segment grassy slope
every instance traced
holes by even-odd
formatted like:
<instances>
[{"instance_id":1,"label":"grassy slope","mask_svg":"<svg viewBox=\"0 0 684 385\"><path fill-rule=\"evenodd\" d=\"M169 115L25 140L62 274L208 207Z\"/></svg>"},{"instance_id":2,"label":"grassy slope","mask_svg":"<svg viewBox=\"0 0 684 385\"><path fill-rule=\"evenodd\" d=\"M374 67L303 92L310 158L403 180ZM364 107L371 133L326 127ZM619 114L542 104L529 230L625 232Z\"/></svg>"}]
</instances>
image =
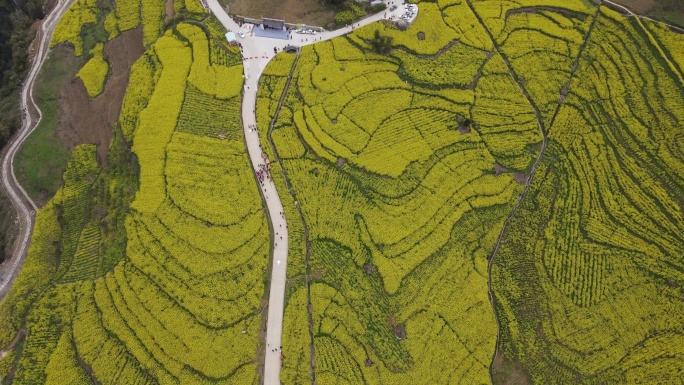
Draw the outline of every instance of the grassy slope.
<instances>
[{"instance_id":1,"label":"grassy slope","mask_svg":"<svg viewBox=\"0 0 684 385\"><path fill-rule=\"evenodd\" d=\"M674 24L684 28L684 2L677 0L658 0L656 4L647 14L648 16Z\"/></svg>"},{"instance_id":2,"label":"grassy slope","mask_svg":"<svg viewBox=\"0 0 684 385\"><path fill-rule=\"evenodd\" d=\"M24 143L15 160L15 170L19 181L36 203L41 205L51 198L62 183L62 176L69 158L69 153L62 146L56 132L58 120L57 114L59 93L63 85L72 80L82 64L82 60L73 57L72 51L62 47L52 51L51 55L45 62L36 83L34 97L42 113L42 119L39 125Z\"/></svg>"},{"instance_id":3,"label":"grassy slope","mask_svg":"<svg viewBox=\"0 0 684 385\"><path fill-rule=\"evenodd\" d=\"M334 12L329 7L324 5L321 1L313 0L289 0L276 2L269 0L221 0L220 2L230 7L229 13L244 16L257 18L266 17L282 19L289 23L300 23L318 26L324 26L334 18Z\"/></svg>"}]
</instances>

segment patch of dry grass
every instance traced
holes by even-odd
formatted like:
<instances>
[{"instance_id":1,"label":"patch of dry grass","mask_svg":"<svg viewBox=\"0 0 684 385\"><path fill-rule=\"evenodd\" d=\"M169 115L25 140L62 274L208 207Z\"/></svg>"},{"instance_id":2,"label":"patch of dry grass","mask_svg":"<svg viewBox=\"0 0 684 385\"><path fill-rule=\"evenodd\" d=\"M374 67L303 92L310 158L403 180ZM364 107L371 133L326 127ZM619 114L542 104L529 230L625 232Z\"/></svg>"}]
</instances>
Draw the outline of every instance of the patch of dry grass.
<instances>
[{"instance_id":1,"label":"patch of dry grass","mask_svg":"<svg viewBox=\"0 0 684 385\"><path fill-rule=\"evenodd\" d=\"M324 26L334 18L334 11L327 8L318 0L221 0L221 4L229 6L229 14L239 15L256 18L265 17L283 19L287 22L292 23L303 23L309 25Z\"/></svg>"}]
</instances>

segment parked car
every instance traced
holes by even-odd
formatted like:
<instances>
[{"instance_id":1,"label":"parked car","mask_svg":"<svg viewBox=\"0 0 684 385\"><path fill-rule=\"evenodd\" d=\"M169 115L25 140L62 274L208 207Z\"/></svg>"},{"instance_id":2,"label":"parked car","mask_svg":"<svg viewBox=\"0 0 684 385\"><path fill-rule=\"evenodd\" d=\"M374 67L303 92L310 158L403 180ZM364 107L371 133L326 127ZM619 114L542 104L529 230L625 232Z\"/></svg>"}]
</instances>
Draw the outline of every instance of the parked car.
<instances>
[{"instance_id":1,"label":"parked car","mask_svg":"<svg viewBox=\"0 0 684 385\"><path fill-rule=\"evenodd\" d=\"M392 5L389 9L390 13L391 12L397 9L397 5Z\"/></svg>"},{"instance_id":2,"label":"parked car","mask_svg":"<svg viewBox=\"0 0 684 385\"><path fill-rule=\"evenodd\" d=\"M244 32L240 30L240 31L237 32L237 34L240 38L244 38L245 36Z\"/></svg>"}]
</instances>

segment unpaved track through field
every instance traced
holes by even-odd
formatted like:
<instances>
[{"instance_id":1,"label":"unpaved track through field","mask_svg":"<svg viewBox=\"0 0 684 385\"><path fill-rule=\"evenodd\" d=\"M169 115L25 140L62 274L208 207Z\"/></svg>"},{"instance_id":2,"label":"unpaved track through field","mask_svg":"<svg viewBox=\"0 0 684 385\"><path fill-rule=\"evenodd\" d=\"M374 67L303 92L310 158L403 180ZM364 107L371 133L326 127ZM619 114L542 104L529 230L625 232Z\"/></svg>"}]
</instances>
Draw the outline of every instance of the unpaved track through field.
<instances>
[{"instance_id":1,"label":"unpaved track through field","mask_svg":"<svg viewBox=\"0 0 684 385\"><path fill-rule=\"evenodd\" d=\"M634 16L634 17L651 21L651 22L660 23L672 29L679 31L680 33L684 33L684 28L676 25L654 19L647 16L641 15L631 10L626 6L622 5L610 0L602 0L602 3L609 4L616 7L621 9L626 12L630 16Z\"/></svg>"},{"instance_id":2,"label":"unpaved track through field","mask_svg":"<svg viewBox=\"0 0 684 385\"><path fill-rule=\"evenodd\" d=\"M269 294L263 384L268 385L280 385L280 381L282 333L288 248L288 235L286 219L282 214L284 210L273 181L265 181L264 185L259 187L266 204L274 234L273 257ZM298 47L332 39L354 31L350 26L333 31L327 31L313 35L303 35L293 34L292 40L285 40L248 36L238 39L243 48L245 87L243 95L242 110L243 129L250 159L255 172L259 170L259 166L264 163L258 132L249 128L257 123L255 114L257 91L260 76L268 63L275 55L274 48L280 50L289 45ZM216 0L207 0L209 8L227 30L238 31L241 27L235 23ZM356 28L384 19L385 10L353 24ZM404 12L404 6L400 5L394 12L386 11L387 17L394 16L397 20ZM257 129L268 130L266 126Z\"/></svg>"},{"instance_id":3,"label":"unpaved track through field","mask_svg":"<svg viewBox=\"0 0 684 385\"><path fill-rule=\"evenodd\" d=\"M49 45L54 28L61 17L75 0L59 0L56 5L43 21L35 37L39 40L38 49L34 56L30 69L21 91L21 107L23 112L22 126L8 143L3 153L1 173L2 177L2 185L17 212L17 222L19 230L11 257L4 264L0 270L0 300L3 300L13 283L25 259L33 227L33 223L37 206L18 182L14 173L13 165L14 157L26 139L33 131L41 121L42 115L33 98L33 90L37 76L49 52Z\"/></svg>"}]
</instances>

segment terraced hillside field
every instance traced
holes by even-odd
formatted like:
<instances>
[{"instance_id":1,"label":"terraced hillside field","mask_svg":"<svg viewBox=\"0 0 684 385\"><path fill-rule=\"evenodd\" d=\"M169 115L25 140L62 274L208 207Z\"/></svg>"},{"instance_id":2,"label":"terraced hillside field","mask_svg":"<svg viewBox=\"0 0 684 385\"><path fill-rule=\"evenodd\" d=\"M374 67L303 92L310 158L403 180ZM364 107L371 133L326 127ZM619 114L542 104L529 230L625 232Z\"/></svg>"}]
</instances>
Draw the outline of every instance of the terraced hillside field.
<instances>
[{"instance_id":1,"label":"terraced hillside field","mask_svg":"<svg viewBox=\"0 0 684 385\"><path fill-rule=\"evenodd\" d=\"M684 190L682 145L684 112L684 85L680 68L671 59L672 55L681 55L682 47L656 38L645 23L633 18L627 19L606 8L601 8L596 26L579 63L577 76L549 134L549 145L525 202L510 223L493 267L492 278L502 322L502 355L522 364L535 383L563 383L569 378L575 383L680 384L683 369L682 332L682 254L684 250L682 196Z\"/></svg>"},{"instance_id":2,"label":"terraced hillside field","mask_svg":"<svg viewBox=\"0 0 684 385\"><path fill-rule=\"evenodd\" d=\"M345 36L303 47L297 54L279 53L262 72L255 111L261 142L288 221L289 244L281 383L289 384L678 384L684 372L684 268L681 256L684 251L684 38L665 26L578 0L442 0L419 2L418 18L405 32L391 23L373 23ZM38 213L28 258L11 292L0 305L0 377L14 384L261 384L263 337L271 239L279 239L265 217L257 181L246 156L241 118L243 71L239 50L224 43L222 27L194 0L77 1L56 31L52 45L67 44L89 59L78 75L94 98L108 77L106 42L123 31L142 27L147 51L133 65L119 123L106 159L100 164L93 145L78 146L72 153L61 190Z\"/></svg>"},{"instance_id":3,"label":"terraced hillside field","mask_svg":"<svg viewBox=\"0 0 684 385\"><path fill-rule=\"evenodd\" d=\"M308 231L308 287L303 279L292 283L287 312L294 321L285 326L295 357L285 368L287 382L305 383L312 372L318 383L488 383L496 330L486 311L487 258L491 256L503 221L512 211L521 188L513 180L525 181L541 141L540 127L548 137L534 183L509 224L494 263L492 281L502 333L492 379L496 382L569 383L676 383L683 365L676 349L658 344L678 335L671 328L681 323L666 316L681 300L679 263L672 259L681 250L679 186L670 181L670 170L681 169L680 128L682 87L675 36L660 27L623 18L606 8L588 8L582 3L452 1L420 4L420 18L404 33L387 26L369 26L343 38L305 48L297 61L284 57L270 65L263 80L257 113L262 127L276 117L269 135L262 133L263 145L279 155L290 190ZM613 220L607 202L623 211L635 199L621 187L606 198L590 198L630 180L657 189L646 194L656 200ZM639 154L649 138L663 160L649 171L644 160L616 160L612 167L606 146L616 155ZM394 38L390 56L373 54L371 41L376 30ZM637 52L642 66L612 68L614 78L598 69L619 61L622 66L637 60L625 52ZM563 203L556 216L534 221L545 211L540 201ZM633 233L652 243L651 252L639 257ZM656 88L633 80L652 71L660 71ZM310 335L301 332L307 320L299 311L306 299L311 306ZM594 231L603 235L591 246L575 237L590 236ZM642 284L649 287L647 304L631 302L643 297ZM560 145L568 138L584 157ZM308 366L310 339L314 347L314 368ZM597 137L581 126L604 127ZM613 36L620 29L631 30L631 38ZM290 63L294 64L291 83L285 90ZM652 233L639 227L638 223L654 223ZM470 133L458 121L471 120ZM620 294L619 284L635 293ZM603 133L609 125L621 134ZM285 98L281 109L276 108L284 90ZM416 39L417 32L425 32L425 40ZM538 282L532 265L540 269ZM621 258L609 262L611 253Z\"/></svg>"},{"instance_id":4,"label":"terraced hillside field","mask_svg":"<svg viewBox=\"0 0 684 385\"><path fill-rule=\"evenodd\" d=\"M299 311L308 301L312 307L312 322L316 383L487 383L497 333L496 323L487 295L487 259L506 216L513 207L542 138L534 113L500 55L484 45L450 41L466 35L443 24L450 37L427 32L425 41L410 39L425 21L440 17L437 4L424 4L415 26L405 33L385 28L382 33L394 34L397 47L389 57L366 52L376 26L365 27L350 36L304 48L297 61L284 55L267 67L256 110L261 128L270 124L291 69L290 64L295 64L293 77L271 133L272 145L262 129L262 146L269 152L276 151L308 231L308 265L300 272L311 277L308 288L304 279L294 280L289 290L283 343L290 352L283 371L283 383L306 383L309 378L309 334L301 331L308 321ZM467 32L474 41L485 42L489 39L482 28Z\"/></svg>"},{"instance_id":5,"label":"terraced hillside field","mask_svg":"<svg viewBox=\"0 0 684 385\"><path fill-rule=\"evenodd\" d=\"M181 22L162 34L132 67L130 87L123 104L121 119L105 165L98 165L93 145L79 147L72 155L62 190L39 212L27 264L0 310L3 345L10 342L18 330L25 340L2 361L3 372L16 384L99 384L211 383L244 384L256 383L262 308L269 251L268 225L244 146L239 115L242 65L236 51L220 42L214 29Z\"/></svg>"}]
</instances>

